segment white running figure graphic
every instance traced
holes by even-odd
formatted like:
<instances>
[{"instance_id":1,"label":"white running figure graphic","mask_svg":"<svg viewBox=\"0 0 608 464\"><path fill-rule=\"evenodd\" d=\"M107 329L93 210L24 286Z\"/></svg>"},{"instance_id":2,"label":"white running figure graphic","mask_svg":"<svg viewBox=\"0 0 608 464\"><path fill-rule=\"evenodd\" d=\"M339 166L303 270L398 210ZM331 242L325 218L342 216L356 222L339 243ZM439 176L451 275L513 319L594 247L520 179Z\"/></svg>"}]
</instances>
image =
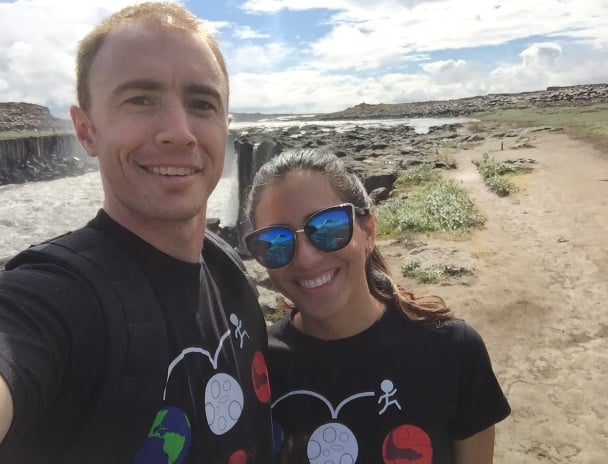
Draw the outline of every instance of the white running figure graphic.
<instances>
[{"instance_id":1,"label":"white running figure graphic","mask_svg":"<svg viewBox=\"0 0 608 464\"><path fill-rule=\"evenodd\" d=\"M385 379L381 384L381 390L385 393L378 398L378 405L383 401L385 401L384 407L379 411L379 415L382 415L387 409L390 405L394 405L400 410L402 410L402 407L396 399L389 399L396 394L397 390L394 386L393 382L389 379Z\"/></svg>"},{"instance_id":2,"label":"white running figure graphic","mask_svg":"<svg viewBox=\"0 0 608 464\"><path fill-rule=\"evenodd\" d=\"M243 348L244 338L247 337L249 338L247 331L242 329L242 321L237 318L239 317L235 314L233 312L230 316L230 321L235 328L235 332L234 334L236 339L240 340L240 348Z\"/></svg>"}]
</instances>

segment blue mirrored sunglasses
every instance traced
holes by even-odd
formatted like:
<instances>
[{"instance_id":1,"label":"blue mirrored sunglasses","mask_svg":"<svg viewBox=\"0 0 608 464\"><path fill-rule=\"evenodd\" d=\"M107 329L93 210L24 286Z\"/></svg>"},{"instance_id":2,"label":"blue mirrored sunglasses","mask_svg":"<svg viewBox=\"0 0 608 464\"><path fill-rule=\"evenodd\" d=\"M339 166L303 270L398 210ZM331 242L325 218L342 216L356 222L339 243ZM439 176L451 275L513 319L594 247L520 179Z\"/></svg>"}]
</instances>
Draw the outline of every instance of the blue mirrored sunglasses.
<instances>
[{"instance_id":1,"label":"blue mirrored sunglasses","mask_svg":"<svg viewBox=\"0 0 608 464\"><path fill-rule=\"evenodd\" d=\"M365 216L369 214L369 209L357 207L350 203L345 203L315 212L307 218L302 229L296 230L287 225L273 225L256 230L244 237L244 241L249 251L256 260L266 268L275 269L285 266L291 262L295 255L297 233L303 232L311 243L318 249L325 252L333 252L344 248L352 238L355 214L359 216Z\"/></svg>"}]
</instances>

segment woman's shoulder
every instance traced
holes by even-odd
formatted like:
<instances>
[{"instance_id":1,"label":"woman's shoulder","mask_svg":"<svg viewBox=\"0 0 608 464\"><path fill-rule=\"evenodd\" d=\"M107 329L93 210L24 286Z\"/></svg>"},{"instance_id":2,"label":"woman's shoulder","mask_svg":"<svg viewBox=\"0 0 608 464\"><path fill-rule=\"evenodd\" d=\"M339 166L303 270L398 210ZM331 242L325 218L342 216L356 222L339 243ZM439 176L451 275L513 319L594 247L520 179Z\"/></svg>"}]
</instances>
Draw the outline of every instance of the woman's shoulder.
<instances>
[{"instance_id":1,"label":"woman's shoulder","mask_svg":"<svg viewBox=\"0 0 608 464\"><path fill-rule=\"evenodd\" d=\"M408 338L422 344L437 344L455 346L462 346L471 345L476 346L483 345L483 341L481 336L477 330L463 319L459 318L453 318L439 322L419 322L411 321L399 313L399 309L391 308L392 315L384 319L384 332L389 338L391 333L399 339Z\"/></svg>"}]
</instances>

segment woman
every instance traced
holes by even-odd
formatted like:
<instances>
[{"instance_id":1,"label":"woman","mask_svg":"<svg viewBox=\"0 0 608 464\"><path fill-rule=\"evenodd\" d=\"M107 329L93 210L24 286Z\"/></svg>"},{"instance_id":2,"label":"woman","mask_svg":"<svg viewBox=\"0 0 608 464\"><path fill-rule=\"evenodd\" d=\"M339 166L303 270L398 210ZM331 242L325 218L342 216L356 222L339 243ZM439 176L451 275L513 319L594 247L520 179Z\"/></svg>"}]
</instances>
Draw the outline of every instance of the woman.
<instances>
[{"instance_id":1,"label":"woman","mask_svg":"<svg viewBox=\"0 0 608 464\"><path fill-rule=\"evenodd\" d=\"M494 375L485 345L477 332L461 320L456 319L440 297L416 298L394 282L374 241L373 203L361 183L334 155L316 150L288 151L272 159L257 172L250 192L248 214L255 231L245 237L246 245L256 260L266 267L275 287L295 304L290 314L269 329L269 366L278 463L348 463L487 464L493 461L494 424L506 417L511 411Z\"/></svg>"}]
</instances>

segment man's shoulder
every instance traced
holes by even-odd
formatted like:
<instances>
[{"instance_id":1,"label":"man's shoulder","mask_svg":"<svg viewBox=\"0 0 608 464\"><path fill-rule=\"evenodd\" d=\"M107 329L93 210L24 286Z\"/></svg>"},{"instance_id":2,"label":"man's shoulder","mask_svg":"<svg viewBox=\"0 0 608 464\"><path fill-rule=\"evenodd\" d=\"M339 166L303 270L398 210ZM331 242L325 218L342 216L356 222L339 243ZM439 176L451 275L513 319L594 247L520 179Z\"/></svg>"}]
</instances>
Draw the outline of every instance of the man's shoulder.
<instances>
[{"instance_id":1,"label":"man's shoulder","mask_svg":"<svg viewBox=\"0 0 608 464\"><path fill-rule=\"evenodd\" d=\"M103 233L93 228L85 227L53 238L32 246L20 252L5 263L5 270L11 270L22 267L30 267L43 268L47 267L70 268L77 267L78 255L87 260L96 260L105 259L115 246L113 241Z\"/></svg>"}]
</instances>

